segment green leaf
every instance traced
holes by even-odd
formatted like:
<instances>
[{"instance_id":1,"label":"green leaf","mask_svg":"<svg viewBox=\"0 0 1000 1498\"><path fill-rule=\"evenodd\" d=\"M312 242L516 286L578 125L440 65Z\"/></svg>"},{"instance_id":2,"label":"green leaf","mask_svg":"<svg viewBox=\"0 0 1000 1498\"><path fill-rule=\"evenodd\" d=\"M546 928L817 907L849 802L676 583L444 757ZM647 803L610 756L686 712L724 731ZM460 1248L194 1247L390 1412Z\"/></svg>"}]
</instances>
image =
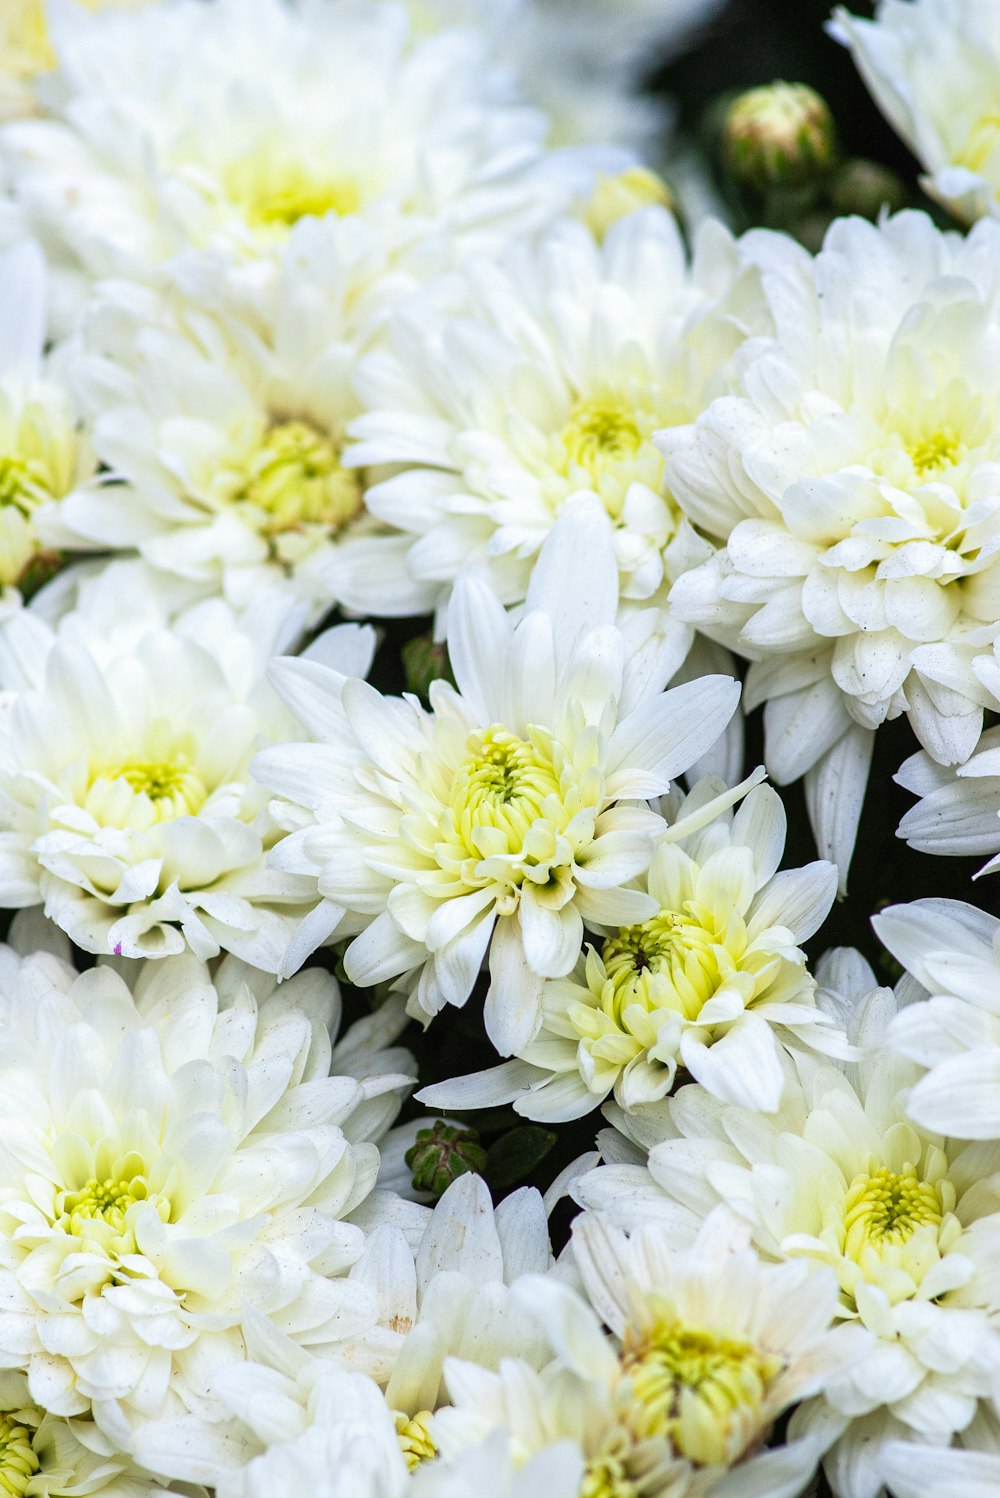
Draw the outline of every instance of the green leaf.
<instances>
[{"instance_id":1,"label":"green leaf","mask_svg":"<svg viewBox=\"0 0 1000 1498\"><path fill-rule=\"evenodd\" d=\"M555 1133L535 1125L517 1127L502 1136L488 1149L484 1174L493 1192L502 1192L526 1179L549 1153L558 1140Z\"/></svg>"}]
</instances>

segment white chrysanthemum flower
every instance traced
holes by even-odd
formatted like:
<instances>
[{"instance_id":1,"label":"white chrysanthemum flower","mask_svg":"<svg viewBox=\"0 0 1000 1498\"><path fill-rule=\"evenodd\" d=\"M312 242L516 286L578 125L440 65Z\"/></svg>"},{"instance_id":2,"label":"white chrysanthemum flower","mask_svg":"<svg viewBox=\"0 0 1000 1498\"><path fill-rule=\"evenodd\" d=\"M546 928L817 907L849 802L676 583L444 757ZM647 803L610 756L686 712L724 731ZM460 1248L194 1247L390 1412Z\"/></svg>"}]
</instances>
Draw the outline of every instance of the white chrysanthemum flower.
<instances>
[{"instance_id":1,"label":"white chrysanthemum flower","mask_svg":"<svg viewBox=\"0 0 1000 1498\"><path fill-rule=\"evenodd\" d=\"M321 1498L403 1498L409 1487L407 1466L392 1415L379 1388L366 1376L348 1371L329 1359L304 1356L295 1362L251 1328L247 1334L251 1350L268 1354L268 1362L250 1361L224 1368L214 1380L214 1392L228 1419L216 1429L184 1418L151 1423L140 1431L137 1444L144 1460L158 1471L179 1474L185 1481L210 1482L219 1498L299 1498L306 1492Z\"/></svg>"},{"instance_id":2,"label":"white chrysanthemum flower","mask_svg":"<svg viewBox=\"0 0 1000 1498\"><path fill-rule=\"evenodd\" d=\"M556 1358L540 1374L512 1359L495 1374L453 1359L445 1367L455 1403L431 1422L445 1460L494 1428L503 1428L521 1460L563 1441L572 1442L586 1466L581 1493L593 1498L638 1492L651 1498L704 1498L718 1492L795 1496L814 1472L822 1447L815 1437L760 1451L781 1411L815 1392L859 1343L853 1331L828 1332L837 1293L833 1276L816 1278L802 1266L763 1266L726 1214L717 1214L688 1253L678 1253L669 1235L654 1227L629 1238L598 1218L580 1218L574 1228L574 1253L591 1305L554 1277L523 1279L514 1292L534 1314L551 1341Z\"/></svg>"},{"instance_id":3,"label":"white chrysanthemum flower","mask_svg":"<svg viewBox=\"0 0 1000 1498\"><path fill-rule=\"evenodd\" d=\"M508 86L473 35L453 31L414 40L402 6L268 0L180 0L130 14L60 15L51 37L59 64L42 91L51 118L11 123L0 136L0 159L23 221L76 283L114 274L141 280L175 258L213 268L230 284L265 293L292 227L302 218L332 215L368 223L396 265L403 259L414 265L441 240L450 241L458 253L546 223L590 177L589 163L543 157L544 117L508 101Z\"/></svg>"},{"instance_id":4,"label":"white chrysanthemum flower","mask_svg":"<svg viewBox=\"0 0 1000 1498\"><path fill-rule=\"evenodd\" d=\"M896 782L921 799L901 820L897 834L917 851L950 856L989 856L979 875L1000 870L1000 728L990 728L981 735L975 750L964 763L956 767L940 766L923 750L907 759L895 777ZM978 657L972 665L992 712L1000 714L1000 643L996 643L992 655Z\"/></svg>"},{"instance_id":5,"label":"white chrysanthemum flower","mask_svg":"<svg viewBox=\"0 0 1000 1498\"><path fill-rule=\"evenodd\" d=\"M654 899L628 884L647 867L661 819L645 805L714 743L737 707L739 688L730 678L710 677L662 693L672 667L653 610L637 615L620 629L615 623L619 591L608 520L595 501L581 500L563 511L536 565L523 616L515 625L491 590L477 579L457 585L448 613L449 652L459 690L434 682L429 713L415 699L395 700L310 662L284 661L274 680L317 743L274 748L256 757L253 773L290 802L288 824L297 828L270 856L274 869L313 877L321 902L289 952L286 971L335 930L356 935L344 954L350 980L365 985L409 974L412 1011L429 1019L447 1003L464 1005L488 952L492 981L485 1012L488 1034L503 1055L519 1050L539 1027L543 978L566 975L577 959L586 921L635 923L657 913Z\"/></svg>"},{"instance_id":6,"label":"white chrysanthemum flower","mask_svg":"<svg viewBox=\"0 0 1000 1498\"><path fill-rule=\"evenodd\" d=\"M861 73L885 117L915 153L926 170L923 187L967 223L985 214L1000 215L1000 114L997 107L996 75L1000 64L1000 15L991 0L879 0L873 20L863 19L838 6L830 27L832 34L850 48Z\"/></svg>"},{"instance_id":7,"label":"white chrysanthemum flower","mask_svg":"<svg viewBox=\"0 0 1000 1498\"><path fill-rule=\"evenodd\" d=\"M725 792L720 782L703 780L677 805L675 817L658 841L649 870L639 884L654 897L659 911L643 923L605 930L601 945L588 945L570 977L547 980L542 990L543 1020L537 1036L519 1053L520 1061L424 1089L419 1099L438 1108L483 1107L513 1100L519 1114L556 1123L584 1115L611 1095L626 1113L667 1096L680 1065L717 1098L749 1108L777 1109L786 1075L780 1059L782 1041L837 1047L826 1016L815 1004L815 984L798 943L811 937L825 918L836 896L836 868L823 862L779 873L787 823L780 797L768 786ZM734 818L731 807L740 795L746 796Z\"/></svg>"},{"instance_id":8,"label":"white chrysanthemum flower","mask_svg":"<svg viewBox=\"0 0 1000 1498\"><path fill-rule=\"evenodd\" d=\"M363 509L363 476L342 466L341 453L347 422L360 408L351 388L352 370L381 312L378 279L385 271L385 252L363 224L312 221L295 230L265 309L215 307L207 287L201 303L128 283L103 282L89 305L70 372L90 421L96 453L120 480L49 507L39 522L47 539L121 550L135 547L151 564L218 591L239 608L286 578L316 618L328 610L332 598L317 574L318 564L336 552L336 538Z\"/></svg>"},{"instance_id":9,"label":"white chrysanthemum flower","mask_svg":"<svg viewBox=\"0 0 1000 1498\"><path fill-rule=\"evenodd\" d=\"M511 1356L538 1367L547 1359L544 1337L511 1290L524 1274L546 1274L553 1264L542 1197L534 1188L523 1188L509 1196L494 1210L487 1185L479 1176L468 1174L459 1177L443 1194L430 1217L415 1251L408 1251L402 1233L390 1224L374 1229L349 1276L374 1294L380 1312L376 1328L336 1350L339 1360L374 1377L383 1386L390 1409L397 1415L404 1448L410 1458L426 1455L427 1419L450 1398L444 1371L445 1359L453 1355L494 1370Z\"/></svg>"},{"instance_id":10,"label":"white chrysanthemum flower","mask_svg":"<svg viewBox=\"0 0 1000 1498\"><path fill-rule=\"evenodd\" d=\"M802 1259L834 1270L840 1289L840 1316L859 1322L874 1339L849 1367L823 1383L822 1398L798 1413L791 1431L825 1433L827 1474L840 1498L873 1498L881 1491L878 1452L889 1439L945 1444L973 1420L981 1403L989 1401L1000 1371L1000 1336L989 1313L996 1300L992 1244L1000 1227L997 1211L1000 1144L968 1145L915 1125L908 1112L909 1094L921 1070L886 1048L886 1028L896 1009L889 990L875 990L856 1010L850 1038L871 1044L866 1059L843 1070L800 1053L795 1062L800 1084L786 1088L781 1109L775 1117L725 1106L694 1085L662 1105L668 1116L645 1166L601 1166L575 1184L574 1191L591 1209L610 1210L618 1222L656 1220L658 1190L669 1223L679 1206L703 1219L722 1201L751 1225L757 1249L772 1260Z\"/></svg>"},{"instance_id":11,"label":"white chrysanthemum flower","mask_svg":"<svg viewBox=\"0 0 1000 1498\"><path fill-rule=\"evenodd\" d=\"M0 1031L0 1107L4 1144L0 1175L0 1360L26 1370L33 1400L56 1415L91 1413L118 1449L129 1450L134 1424L188 1410L209 1421L223 1416L209 1386L218 1368L246 1356L241 1324L248 1303L302 1345L316 1345L369 1325L374 1309L363 1286L344 1277L363 1249L364 1231L345 1219L370 1196L378 1169L377 1137L390 1125L411 1077L384 1069L378 1052L401 1028L402 1012L396 1003L361 1038L373 1054L357 1080L356 1037L346 1035L344 1073L330 1037L340 1019L337 985L328 974L314 970L283 986L230 957L215 973L188 955L134 969L132 990L107 966L77 976L67 964L25 962Z\"/></svg>"},{"instance_id":12,"label":"white chrysanthemum flower","mask_svg":"<svg viewBox=\"0 0 1000 1498\"><path fill-rule=\"evenodd\" d=\"M226 949L274 973L312 898L311 881L265 867L265 853L283 833L268 811L267 794L249 775L249 761L262 745L290 735L295 724L264 678L272 655L293 639L302 619L280 599L264 599L240 619L218 599L189 610L180 621L132 621L126 614L130 592L95 615L70 614L54 632L25 610L8 621L0 653L0 678L14 697L0 723L0 901L19 908L37 904L86 951L157 958L189 948L205 959ZM372 657L372 632L342 625L311 647L320 658L362 675ZM107 633L107 613L117 614L118 629ZM107 600L115 573L97 595Z\"/></svg>"},{"instance_id":13,"label":"white chrysanthemum flower","mask_svg":"<svg viewBox=\"0 0 1000 1498\"><path fill-rule=\"evenodd\" d=\"M646 601L707 552L665 489L663 457L651 441L655 430L689 421L726 385L723 370L748 330L764 313L754 270L743 273L737 247L718 223L704 227L690 268L676 222L667 211L653 206L614 223L602 244L580 223L564 220L536 246L517 245L503 262L471 262L460 277L433 286L399 310L389 328L392 347L375 352L359 370L358 387L366 412L353 425L349 463L403 465L403 471L368 489L367 506L396 533L382 542L364 540L341 549L329 564L330 587L354 606L383 614L409 613L445 601L456 576L473 569L485 577L505 604L523 601L540 547L569 497L584 492L597 494L612 520L623 599ZM409 545L401 576L400 531Z\"/></svg>"},{"instance_id":14,"label":"white chrysanthemum flower","mask_svg":"<svg viewBox=\"0 0 1000 1498\"><path fill-rule=\"evenodd\" d=\"M10 1498L78 1498L82 1495L106 1494L108 1498L165 1498L165 1484L149 1473L136 1467L128 1457L113 1448L91 1422L69 1421L38 1407L29 1391L27 1377L20 1371L1 1371L0 1376L0 1489Z\"/></svg>"},{"instance_id":15,"label":"white chrysanthemum flower","mask_svg":"<svg viewBox=\"0 0 1000 1498\"><path fill-rule=\"evenodd\" d=\"M44 359L47 292L46 268L38 248L26 243L0 256L0 587L6 596L5 603L17 598L14 588L33 586L59 565L60 558L47 548L36 527L39 510L91 484L98 463L80 426L60 359Z\"/></svg>"},{"instance_id":16,"label":"white chrysanthemum flower","mask_svg":"<svg viewBox=\"0 0 1000 1498\"><path fill-rule=\"evenodd\" d=\"M909 904L890 906L872 919L879 939L906 969L922 1002L909 1003L895 1019L888 1035L891 1045L928 1071L913 1089L909 1103L909 1116L922 1126L961 1139L981 1140L987 1145L1000 1138L1000 1019L996 997L1000 991L1000 919L964 902L941 899L921 899Z\"/></svg>"},{"instance_id":17,"label":"white chrysanthemum flower","mask_svg":"<svg viewBox=\"0 0 1000 1498\"><path fill-rule=\"evenodd\" d=\"M331 1367L372 1378L381 1389L382 1419L388 1411L395 1449L411 1472L437 1455L431 1416L451 1398L443 1371L446 1359L455 1355L495 1371L510 1357L539 1368L552 1357L545 1335L511 1291L524 1275L547 1273L552 1265L545 1212L539 1192L526 1187L510 1196L494 1211L488 1189L479 1177L465 1174L442 1195L415 1246L389 1221L373 1229L349 1275L350 1282L363 1288L374 1313L369 1327L348 1326L345 1338L331 1341L319 1360L251 1311L243 1325L251 1358L263 1366L226 1369L214 1388L234 1420L216 1426L189 1416L145 1424L135 1447L143 1464L168 1477L209 1482L222 1493L248 1492L264 1450L295 1439L324 1417L315 1407Z\"/></svg>"},{"instance_id":18,"label":"white chrysanthemum flower","mask_svg":"<svg viewBox=\"0 0 1000 1498\"><path fill-rule=\"evenodd\" d=\"M807 794L822 848L847 867L868 770L874 727L905 711L925 748L941 764L962 762L976 746L987 698L974 666L1000 633L1000 504L995 487L1000 455L999 226L983 222L968 239L941 233L925 214L905 213L876 226L855 219L836 222L815 260L776 236L756 236L752 252L761 262L776 325L775 339L756 341L743 364L738 395L717 400L693 426L661 433L669 483L689 518L720 543L718 553L675 583L670 602L681 616L751 659L747 706L766 701L767 763L779 784L809 772Z\"/></svg>"}]
</instances>

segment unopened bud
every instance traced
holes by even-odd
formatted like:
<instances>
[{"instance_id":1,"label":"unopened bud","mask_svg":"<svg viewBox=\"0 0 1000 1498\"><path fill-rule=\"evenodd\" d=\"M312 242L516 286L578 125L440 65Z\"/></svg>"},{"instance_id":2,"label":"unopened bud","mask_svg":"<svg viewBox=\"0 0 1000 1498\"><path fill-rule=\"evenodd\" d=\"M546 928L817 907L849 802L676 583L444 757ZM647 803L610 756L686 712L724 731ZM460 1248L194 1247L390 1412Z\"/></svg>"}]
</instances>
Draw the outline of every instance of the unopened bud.
<instances>
[{"instance_id":1,"label":"unopened bud","mask_svg":"<svg viewBox=\"0 0 1000 1498\"><path fill-rule=\"evenodd\" d=\"M763 195L777 188L799 187L831 169L837 159L836 130L831 112L822 97L806 85L778 82L742 93L731 104L723 135L723 160L730 177L739 185Z\"/></svg>"},{"instance_id":2,"label":"unopened bud","mask_svg":"<svg viewBox=\"0 0 1000 1498\"><path fill-rule=\"evenodd\" d=\"M480 1145L478 1132L474 1129L461 1129L437 1119L432 1127L419 1130L414 1145L405 1153L405 1164L411 1170L413 1189L439 1196L460 1176L466 1173L482 1173L486 1163L486 1150Z\"/></svg>"},{"instance_id":3,"label":"unopened bud","mask_svg":"<svg viewBox=\"0 0 1000 1498\"><path fill-rule=\"evenodd\" d=\"M410 639L402 648L401 654L405 676L406 690L426 699L431 682L442 678L454 684L446 645L442 642L436 642L429 633Z\"/></svg>"},{"instance_id":4,"label":"unopened bud","mask_svg":"<svg viewBox=\"0 0 1000 1498\"><path fill-rule=\"evenodd\" d=\"M909 196L906 186L896 173L877 162L861 158L854 158L844 163L837 172L830 187L830 203L838 215L857 215L873 220L877 219L882 211L897 212L908 204Z\"/></svg>"},{"instance_id":5,"label":"unopened bud","mask_svg":"<svg viewBox=\"0 0 1000 1498\"><path fill-rule=\"evenodd\" d=\"M614 223L644 207L656 205L675 211L675 199L668 185L658 174L647 168L637 166L617 174L600 173L594 190L585 202L581 216L584 222L598 240L602 240Z\"/></svg>"}]
</instances>

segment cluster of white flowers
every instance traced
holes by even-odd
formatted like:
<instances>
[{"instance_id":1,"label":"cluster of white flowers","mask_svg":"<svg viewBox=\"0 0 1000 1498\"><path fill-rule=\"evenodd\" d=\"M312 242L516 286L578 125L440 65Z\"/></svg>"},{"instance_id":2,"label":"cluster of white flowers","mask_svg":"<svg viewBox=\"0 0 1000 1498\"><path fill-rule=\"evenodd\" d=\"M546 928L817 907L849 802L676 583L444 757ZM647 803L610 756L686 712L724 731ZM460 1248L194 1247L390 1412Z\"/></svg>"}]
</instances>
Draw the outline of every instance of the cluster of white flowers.
<instances>
[{"instance_id":1,"label":"cluster of white flowers","mask_svg":"<svg viewBox=\"0 0 1000 1498\"><path fill-rule=\"evenodd\" d=\"M814 253L783 232L680 219L659 167L670 160L669 110L646 82L724 8L713 0L0 0L0 907L11 914L0 951L0 1498L303 1498L978 1498L1000 1484L1000 920L972 903L893 889L852 930L865 949L813 946L861 848L870 768L910 793L895 845L906 870L969 854L1000 872L1000 20L995 0L881 0L871 21L838 10L831 24L960 229L919 210L835 221ZM745 753L745 718L761 706L763 763ZM911 732L909 748L884 767L875 737ZM778 791L803 779L805 806Z\"/></svg>"}]
</instances>

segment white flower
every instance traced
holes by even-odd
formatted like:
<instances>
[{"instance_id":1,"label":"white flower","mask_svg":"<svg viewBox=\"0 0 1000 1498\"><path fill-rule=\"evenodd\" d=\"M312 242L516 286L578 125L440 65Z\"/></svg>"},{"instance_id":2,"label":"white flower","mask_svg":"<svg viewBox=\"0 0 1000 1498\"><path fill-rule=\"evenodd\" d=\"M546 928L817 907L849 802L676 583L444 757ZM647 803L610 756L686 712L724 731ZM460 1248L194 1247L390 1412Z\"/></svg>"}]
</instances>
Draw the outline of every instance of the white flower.
<instances>
[{"instance_id":1,"label":"white flower","mask_svg":"<svg viewBox=\"0 0 1000 1498\"><path fill-rule=\"evenodd\" d=\"M0 1375L0 1488L11 1498L68 1498L105 1493L111 1498L161 1498L166 1489L158 1479L136 1467L127 1456L114 1450L90 1422L68 1421L39 1408L32 1399L24 1373L4 1370Z\"/></svg>"},{"instance_id":2,"label":"white flower","mask_svg":"<svg viewBox=\"0 0 1000 1498\"><path fill-rule=\"evenodd\" d=\"M968 239L942 234L924 214L905 213L876 226L855 219L836 222L815 260L773 235L752 239L776 322L775 339L755 341L742 363L739 395L716 400L693 426L660 434L670 486L689 518L720 543L718 553L675 583L670 603L681 616L751 659L746 705L764 703L769 773L782 785L809 771L806 791L821 847L847 868L877 725L905 711L928 753L944 765L964 761L976 745L988 699L974 667L1000 633L1000 407L999 226L983 222Z\"/></svg>"},{"instance_id":3,"label":"white flower","mask_svg":"<svg viewBox=\"0 0 1000 1498\"><path fill-rule=\"evenodd\" d=\"M569 497L585 491L599 496L612 521L623 599L647 600L706 552L664 487L663 459L651 440L656 429L689 421L724 384L726 362L762 309L754 272L743 272L734 243L717 223L704 226L690 268L675 219L654 206L614 223L602 244L580 223L563 220L536 246L520 244L501 262L469 262L462 277L436 284L400 309L388 328L392 349L376 351L360 368L357 385L366 411L353 425L349 463L404 465L402 471L368 489L367 507L396 531L382 543L349 544L330 560L329 586L353 606L385 614L409 613L445 601L456 576L475 569L507 604L524 600L540 547Z\"/></svg>"},{"instance_id":4,"label":"white flower","mask_svg":"<svg viewBox=\"0 0 1000 1498\"><path fill-rule=\"evenodd\" d=\"M990 855L979 875L1000 870L1000 728L986 729L966 762L954 768L938 764L923 750L907 759L894 779L921 800L904 815L897 832L914 850L952 856ZM984 690L990 711L1000 714L1000 642L990 656L978 656L972 667Z\"/></svg>"},{"instance_id":5,"label":"white flower","mask_svg":"<svg viewBox=\"0 0 1000 1498\"><path fill-rule=\"evenodd\" d=\"M279 598L264 598L240 619L219 600L188 610L182 621L130 620L128 593L108 601L115 573L95 595L109 605L94 616L75 612L62 620L56 633L24 610L8 621L0 653L0 677L16 698L0 721L0 898L8 906L44 905L46 913L87 951L157 958L189 948L204 958L228 950L273 972L310 901L310 882L265 868L265 852L282 833L267 811L267 795L248 775L253 752L293 730L292 721L263 677L271 656L297 632L302 620ZM369 631L346 625L322 637L312 650L357 672L366 670L374 644ZM107 630L107 613L117 614L118 629Z\"/></svg>"},{"instance_id":6,"label":"white flower","mask_svg":"<svg viewBox=\"0 0 1000 1498\"><path fill-rule=\"evenodd\" d=\"M509 1196L494 1210L487 1186L478 1175L461 1175L441 1196L414 1251L408 1251L401 1230L388 1224L374 1229L349 1277L374 1294L379 1310L378 1326L335 1351L339 1360L370 1375L385 1388L386 1400L403 1427L403 1436L418 1440L430 1414L449 1400L444 1361L454 1355L495 1371L510 1356L540 1367L546 1351L543 1335L511 1291L522 1275L547 1273L552 1263L545 1212L539 1192L525 1187Z\"/></svg>"},{"instance_id":7,"label":"white flower","mask_svg":"<svg viewBox=\"0 0 1000 1498\"><path fill-rule=\"evenodd\" d=\"M293 1365L278 1352L278 1361L248 1362L224 1368L215 1381L215 1392L230 1419L217 1430L180 1418L146 1426L137 1441L145 1461L159 1471L176 1472L186 1480L211 1482L219 1498L300 1498L304 1492L323 1498L401 1498L408 1489L407 1470L393 1418L378 1387L365 1376L349 1372L327 1359L305 1357ZM273 1356L276 1347L266 1342L263 1349ZM261 1339L249 1336L252 1348Z\"/></svg>"},{"instance_id":8,"label":"white flower","mask_svg":"<svg viewBox=\"0 0 1000 1498\"><path fill-rule=\"evenodd\" d=\"M309 0L293 7L274 0L182 0L128 14L109 12L89 17L64 9L51 33L58 66L42 90L51 118L11 123L0 136L0 157L23 220L78 287L108 274L144 279L180 255L187 266L214 267L229 284L264 293L293 225L305 217L357 218L369 225L393 257L417 263L435 239L486 248L514 232L546 222L579 186L582 167L542 159L543 117L507 101L507 87L473 36L452 31L414 41L401 6L332 4Z\"/></svg>"},{"instance_id":9,"label":"white flower","mask_svg":"<svg viewBox=\"0 0 1000 1498\"><path fill-rule=\"evenodd\" d=\"M347 421L359 408L350 384L354 363L377 323L385 287L385 251L365 225L349 220L303 222L293 233L265 307L230 306L207 285L198 300L122 282L103 282L88 306L70 373L91 422L94 447L117 481L48 507L39 524L49 541L119 550L136 547L150 563L223 594L238 608L286 578L317 619L333 601L317 575L317 564L335 552L336 538L363 509L363 477L342 467L341 450Z\"/></svg>"},{"instance_id":10,"label":"white flower","mask_svg":"<svg viewBox=\"0 0 1000 1498\"><path fill-rule=\"evenodd\" d=\"M582 500L564 510L536 566L523 618L515 625L485 583L466 579L456 587L448 613L448 643L459 692L440 682L432 684L430 713L412 699L384 699L372 688L310 663L284 662L274 677L289 704L320 743L276 748L257 756L253 773L307 813L288 822L298 828L270 855L274 869L312 876L322 902L288 954L287 970L335 930L356 936L344 954L348 975L363 986L409 974L413 1010L429 1019L447 1003L465 1004L488 951L492 983L486 1002L486 1028L501 1053L510 1054L528 1040L540 1024L542 980L570 972L580 950L584 921L640 922L657 912L652 897L626 885L647 867L661 819L645 805L713 743L735 710L739 689L729 678L709 677L662 694L670 668L654 610L616 627L617 580L607 516L595 502Z\"/></svg>"},{"instance_id":11,"label":"white flower","mask_svg":"<svg viewBox=\"0 0 1000 1498\"><path fill-rule=\"evenodd\" d=\"M344 1074L330 1038L340 1019L337 983L323 971L307 972L279 991L272 980L230 957L214 975L189 955L135 969L132 990L107 966L76 976L67 964L25 962L0 1032L0 1124L5 1142L0 1177L0 1362L27 1370L32 1399L56 1415L89 1412L120 1450L129 1450L134 1424L187 1410L209 1420L222 1418L209 1384L218 1368L246 1356L241 1324L248 1303L301 1345L315 1345L369 1325L373 1306L363 1287L343 1277L364 1246L362 1228L344 1220L370 1196L379 1164L375 1138L390 1124L410 1076L381 1070L378 1055L356 1081L355 1037L347 1034ZM399 1031L403 1015L396 1004L364 1039L377 1051Z\"/></svg>"},{"instance_id":12,"label":"white flower","mask_svg":"<svg viewBox=\"0 0 1000 1498\"><path fill-rule=\"evenodd\" d=\"M910 1094L909 1114L919 1125L961 1139L981 1140L990 1147L1000 1136L1000 1018L997 1013L1000 990L1000 920L967 903L943 899L926 899L886 908L872 919L878 937L909 973L908 985L922 1001L908 1004L895 1019L889 1033L890 1044L927 1071Z\"/></svg>"},{"instance_id":13,"label":"white flower","mask_svg":"<svg viewBox=\"0 0 1000 1498\"><path fill-rule=\"evenodd\" d=\"M992 1394L1000 1369L1000 1336L989 1311L996 1301L992 1245L1000 1225L996 1210L1000 1144L966 1145L920 1127L908 1116L908 1096L920 1069L886 1049L886 1025L896 1010L890 991L876 990L856 1008L850 1037L872 1045L864 1060L843 1070L800 1053L795 1059L800 1084L788 1087L775 1117L726 1106L692 1085L661 1106L670 1115L649 1155L646 1184L641 1166L604 1166L582 1178L573 1189L593 1209L611 1208L618 1222L656 1220L649 1179L660 1189L668 1224L679 1206L703 1219L722 1201L750 1224L758 1251L775 1260L803 1259L834 1270L840 1287L840 1315L860 1323L873 1337L848 1368L825 1381L822 1396L795 1416L791 1433L813 1433L832 1449L824 1461L828 1477L841 1498L874 1498L879 1491L878 1452L889 1439L944 1443L967 1427Z\"/></svg>"},{"instance_id":14,"label":"white flower","mask_svg":"<svg viewBox=\"0 0 1000 1498\"><path fill-rule=\"evenodd\" d=\"M853 1333L828 1334L836 1293L832 1276L816 1278L801 1266L763 1266L726 1214L718 1214L688 1253L677 1253L669 1235L653 1227L629 1238L598 1218L581 1218L574 1228L574 1256L591 1305L554 1277L525 1279L514 1292L532 1311L551 1341L555 1358L540 1374L512 1360L495 1375L452 1359L445 1368L455 1403L431 1423L446 1459L494 1427L503 1427L521 1460L569 1439L586 1463L582 1493L598 1498L637 1491L652 1498L695 1498L721 1492L791 1498L805 1487L822 1450L815 1438L760 1452L780 1412L815 1391L857 1344Z\"/></svg>"},{"instance_id":15,"label":"white flower","mask_svg":"<svg viewBox=\"0 0 1000 1498\"><path fill-rule=\"evenodd\" d=\"M850 48L863 77L884 115L918 157L927 172L921 185L967 223L985 214L1000 215L1000 118L997 113L996 76L1000 63L1000 16L990 0L878 0L874 20L865 20L838 6L830 28L833 35Z\"/></svg>"},{"instance_id":16,"label":"white flower","mask_svg":"<svg viewBox=\"0 0 1000 1498\"><path fill-rule=\"evenodd\" d=\"M213 1386L233 1420L213 1425L191 1416L148 1422L138 1436L135 1449L145 1465L169 1477L210 1482L223 1494L242 1492L254 1481L261 1450L295 1440L314 1423L323 1424L328 1371L336 1369L373 1379L380 1388L381 1422L388 1413L393 1449L411 1471L435 1459L432 1414L450 1400L443 1366L451 1355L472 1360L481 1368L497 1370L508 1357L538 1368L552 1356L547 1340L531 1314L511 1292L523 1275L548 1272L552 1264L545 1213L539 1192L526 1187L507 1198L494 1213L488 1189L480 1177L465 1174L444 1193L415 1245L390 1221L373 1229L348 1279L363 1292L373 1312L370 1326L348 1325L345 1338L330 1340L319 1360L250 1309L243 1322L250 1355L259 1366L226 1368Z\"/></svg>"},{"instance_id":17,"label":"white flower","mask_svg":"<svg viewBox=\"0 0 1000 1498\"><path fill-rule=\"evenodd\" d=\"M675 817L659 839L648 873L639 881L660 907L645 923L605 930L601 946L588 945L570 977L548 980L542 990L543 1020L537 1036L519 1052L522 1061L424 1089L419 1099L438 1108L492 1106L510 1099L524 1116L559 1123L591 1111L611 1093L624 1112L661 1100L671 1089L680 1065L716 1097L753 1109L776 1110L785 1079L780 1057L782 1038L823 1048L836 1042L822 1033L828 1017L815 1007L815 985L798 944L815 933L836 896L836 869L823 862L777 874L785 843L785 814L779 796L765 785L725 792L720 782L704 780L677 805ZM741 794L746 798L734 817L730 806Z\"/></svg>"},{"instance_id":18,"label":"white flower","mask_svg":"<svg viewBox=\"0 0 1000 1498\"><path fill-rule=\"evenodd\" d=\"M98 465L88 440L80 428L60 359L44 359L47 293L46 267L36 246L25 243L0 257L0 586L9 597L15 587L35 585L59 565L59 555L47 550L35 526L39 510L51 502L61 500L90 482Z\"/></svg>"}]
</instances>

